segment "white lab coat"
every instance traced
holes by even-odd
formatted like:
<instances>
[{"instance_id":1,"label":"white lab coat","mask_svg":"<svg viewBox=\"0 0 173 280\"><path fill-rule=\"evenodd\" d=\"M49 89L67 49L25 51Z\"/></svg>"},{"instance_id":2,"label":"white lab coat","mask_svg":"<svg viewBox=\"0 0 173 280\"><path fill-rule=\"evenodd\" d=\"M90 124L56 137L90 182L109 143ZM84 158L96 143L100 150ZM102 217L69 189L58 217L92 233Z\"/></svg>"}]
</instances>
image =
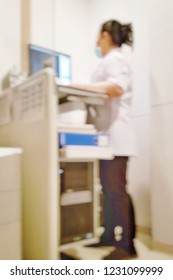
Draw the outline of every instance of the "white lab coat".
<instances>
[{"instance_id":1,"label":"white lab coat","mask_svg":"<svg viewBox=\"0 0 173 280\"><path fill-rule=\"evenodd\" d=\"M94 72L91 77L91 82L110 81L115 84L120 86L124 92L122 96L113 98L108 98L102 106L97 106L96 111L96 116L94 122L97 129L101 132L108 133L110 140L110 147L112 151L115 156L133 156L137 155L136 139L130 115L130 111L132 94L132 75L130 66L127 60L122 53L120 48L114 48L105 56L104 56Z\"/></svg>"}]
</instances>

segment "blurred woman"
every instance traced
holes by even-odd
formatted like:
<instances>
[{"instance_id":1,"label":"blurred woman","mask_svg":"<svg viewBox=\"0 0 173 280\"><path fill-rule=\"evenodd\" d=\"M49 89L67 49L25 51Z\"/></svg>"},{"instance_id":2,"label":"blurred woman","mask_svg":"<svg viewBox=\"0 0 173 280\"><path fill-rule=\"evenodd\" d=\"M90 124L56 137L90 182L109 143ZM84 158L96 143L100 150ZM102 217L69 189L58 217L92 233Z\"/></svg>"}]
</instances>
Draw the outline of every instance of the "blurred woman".
<instances>
[{"instance_id":1,"label":"blurred woman","mask_svg":"<svg viewBox=\"0 0 173 280\"><path fill-rule=\"evenodd\" d=\"M110 147L114 156L113 160L100 160L100 178L103 189L104 201L104 226L105 230L98 243L91 245L95 247L102 246L115 246L116 250L111 255L106 258L111 259L120 259L137 255L134 245L135 230L134 211L132 201L127 191L127 179L126 179L129 157L136 155L136 143L135 136L130 116L130 110L132 94L132 75L131 68L121 49L122 44L127 44L131 46L133 42L132 37L132 28L130 24L122 24L115 20L109 20L101 26L97 42L96 53L101 59L101 61L92 75L91 80L89 84L74 84L79 88L96 92L103 92L107 94L108 98L102 106L97 106L97 111L93 121L98 131L109 134L110 140Z\"/></svg>"}]
</instances>

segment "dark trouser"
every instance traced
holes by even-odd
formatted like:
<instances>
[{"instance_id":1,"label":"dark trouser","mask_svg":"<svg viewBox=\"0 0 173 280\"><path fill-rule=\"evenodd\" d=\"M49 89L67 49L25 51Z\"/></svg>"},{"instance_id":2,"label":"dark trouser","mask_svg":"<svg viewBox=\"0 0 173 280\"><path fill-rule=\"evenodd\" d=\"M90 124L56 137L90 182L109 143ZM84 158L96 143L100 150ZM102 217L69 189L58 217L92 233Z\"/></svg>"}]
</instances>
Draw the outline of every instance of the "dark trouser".
<instances>
[{"instance_id":1,"label":"dark trouser","mask_svg":"<svg viewBox=\"0 0 173 280\"><path fill-rule=\"evenodd\" d=\"M121 247L127 251L133 251L133 239L135 236L135 226L134 211L132 201L129 195L126 190L126 174L128 157L116 157L112 160L100 160L100 175L101 183L103 188L104 204L104 223L105 231L101 238L101 242L118 247Z\"/></svg>"}]
</instances>

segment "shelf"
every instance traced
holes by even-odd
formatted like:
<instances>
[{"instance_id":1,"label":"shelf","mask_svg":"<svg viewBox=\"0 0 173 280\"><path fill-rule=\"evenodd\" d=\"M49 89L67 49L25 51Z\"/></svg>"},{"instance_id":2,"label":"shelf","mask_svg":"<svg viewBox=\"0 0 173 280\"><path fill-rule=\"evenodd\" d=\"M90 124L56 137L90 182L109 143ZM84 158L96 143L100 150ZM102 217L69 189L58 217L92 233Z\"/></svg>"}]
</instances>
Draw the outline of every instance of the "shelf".
<instances>
[{"instance_id":1,"label":"shelf","mask_svg":"<svg viewBox=\"0 0 173 280\"><path fill-rule=\"evenodd\" d=\"M106 147L90 146L67 146L60 149L59 148L60 160L62 161L71 160L75 161L80 160L84 161L85 159L86 161L91 160L93 161L99 159L106 159L108 160L113 159L113 155L110 149Z\"/></svg>"},{"instance_id":2,"label":"shelf","mask_svg":"<svg viewBox=\"0 0 173 280\"><path fill-rule=\"evenodd\" d=\"M74 248L74 246L83 246L88 245L90 244L99 242L99 238L97 237L92 237L88 239L83 239L78 241L72 242L65 244L59 246L58 250L59 252L63 252L65 250L70 248Z\"/></svg>"},{"instance_id":3,"label":"shelf","mask_svg":"<svg viewBox=\"0 0 173 280\"><path fill-rule=\"evenodd\" d=\"M68 86L57 85L57 90L60 103L68 101L81 101L85 103L85 104L96 105L102 105L108 97L107 96L105 93L101 93L90 91L83 90L76 88L75 88Z\"/></svg>"}]
</instances>

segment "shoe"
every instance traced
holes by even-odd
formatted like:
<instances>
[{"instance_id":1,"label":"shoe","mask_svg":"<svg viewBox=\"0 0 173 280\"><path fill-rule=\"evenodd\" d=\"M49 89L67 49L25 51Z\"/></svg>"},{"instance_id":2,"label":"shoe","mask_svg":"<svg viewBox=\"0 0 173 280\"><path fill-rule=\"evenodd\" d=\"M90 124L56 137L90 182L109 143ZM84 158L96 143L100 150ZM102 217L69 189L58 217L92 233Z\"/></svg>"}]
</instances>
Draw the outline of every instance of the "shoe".
<instances>
[{"instance_id":1,"label":"shoe","mask_svg":"<svg viewBox=\"0 0 173 280\"><path fill-rule=\"evenodd\" d=\"M102 259L107 260L127 260L132 259L137 257L137 255L136 251L134 252L128 252L123 249L123 248L118 247L116 248L115 249L115 250L105 257Z\"/></svg>"},{"instance_id":2,"label":"shoe","mask_svg":"<svg viewBox=\"0 0 173 280\"><path fill-rule=\"evenodd\" d=\"M135 248L133 245L130 250L129 249L128 253L131 257L131 258L135 257L133 258L137 257L137 253Z\"/></svg>"}]
</instances>

